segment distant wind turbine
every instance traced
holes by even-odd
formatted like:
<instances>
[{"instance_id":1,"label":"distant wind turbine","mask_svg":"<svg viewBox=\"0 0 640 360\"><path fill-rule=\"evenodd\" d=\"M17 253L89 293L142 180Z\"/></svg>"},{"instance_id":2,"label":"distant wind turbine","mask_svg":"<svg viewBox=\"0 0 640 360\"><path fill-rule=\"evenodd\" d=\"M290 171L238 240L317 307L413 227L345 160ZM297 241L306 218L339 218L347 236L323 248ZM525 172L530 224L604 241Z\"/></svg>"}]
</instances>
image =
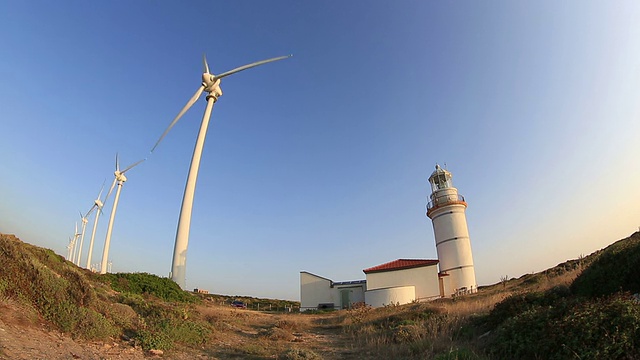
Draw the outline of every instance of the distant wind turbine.
<instances>
[{"instance_id":1,"label":"distant wind turbine","mask_svg":"<svg viewBox=\"0 0 640 360\"><path fill-rule=\"evenodd\" d=\"M104 246L100 273L104 275L107 271L108 263L108 258L112 229L118 204L120 193L123 185L127 180L125 173L142 162L147 159L139 160L121 171L119 167L118 155L116 153L116 169L114 173L115 178L109 191L106 197L107 199L117 183L118 187L114 200L109 222Z\"/></svg>"},{"instance_id":2,"label":"distant wind turbine","mask_svg":"<svg viewBox=\"0 0 640 360\"><path fill-rule=\"evenodd\" d=\"M80 261L82 253L83 242L85 234L86 226L88 221L86 217L80 212L81 219L82 223L82 228L81 232L79 248L78 249L78 253L75 264L80 267Z\"/></svg>"},{"instance_id":3,"label":"distant wind turbine","mask_svg":"<svg viewBox=\"0 0 640 360\"><path fill-rule=\"evenodd\" d=\"M93 210L97 209L94 222L88 253L86 268L91 270L91 264L95 235L97 229L98 221L100 214L102 214L102 209L104 205L103 201L101 200L101 196L104 189L104 181L103 185L98 196L94 201L94 203L90 210L89 210L85 216L85 218L88 218ZM106 196L104 202L106 202L107 198Z\"/></svg>"},{"instance_id":4,"label":"distant wind turbine","mask_svg":"<svg viewBox=\"0 0 640 360\"><path fill-rule=\"evenodd\" d=\"M72 261L71 260L71 256L73 248L73 241L71 237L69 237L69 244L67 246L67 255L66 260Z\"/></svg>"},{"instance_id":5,"label":"distant wind turbine","mask_svg":"<svg viewBox=\"0 0 640 360\"><path fill-rule=\"evenodd\" d=\"M153 152L158 145L170 130L199 98L203 92L207 92L207 103L198 136L196 142L184 193L177 231L173 257L172 268L170 276L181 288L186 289L186 254L188 246L192 208L200 161L211 113L214 104L222 94L220 83L222 78L244 70L268 63L285 59L293 55L288 55L260 61L242 66L218 75L211 74L205 57L203 56L204 71L202 75L202 83L193 96L173 120L150 151Z\"/></svg>"},{"instance_id":6,"label":"distant wind turbine","mask_svg":"<svg viewBox=\"0 0 640 360\"><path fill-rule=\"evenodd\" d=\"M75 229L73 238L72 243L73 243L72 247L71 262L75 264L76 254L77 239L80 235L78 232L77 221L75 224Z\"/></svg>"}]
</instances>

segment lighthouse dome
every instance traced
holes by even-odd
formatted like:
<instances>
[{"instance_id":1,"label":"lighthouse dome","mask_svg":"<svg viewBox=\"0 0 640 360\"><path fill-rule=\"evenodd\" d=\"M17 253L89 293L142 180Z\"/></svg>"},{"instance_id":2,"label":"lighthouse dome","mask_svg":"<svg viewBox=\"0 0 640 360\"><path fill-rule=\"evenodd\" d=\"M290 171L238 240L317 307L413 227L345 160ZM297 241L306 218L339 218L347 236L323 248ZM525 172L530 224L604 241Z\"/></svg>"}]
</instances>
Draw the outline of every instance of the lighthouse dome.
<instances>
[{"instance_id":1,"label":"lighthouse dome","mask_svg":"<svg viewBox=\"0 0 640 360\"><path fill-rule=\"evenodd\" d=\"M452 179L452 174L448 171L441 168L437 163L435 169L435 170L428 179L432 187L432 192L446 188L452 188L453 186L451 179Z\"/></svg>"},{"instance_id":2,"label":"lighthouse dome","mask_svg":"<svg viewBox=\"0 0 640 360\"><path fill-rule=\"evenodd\" d=\"M439 175L443 175L449 178L453 177L452 176L452 174L448 171L440 167L438 163L437 165L436 163L435 170L430 176L430 178L432 178Z\"/></svg>"}]
</instances>

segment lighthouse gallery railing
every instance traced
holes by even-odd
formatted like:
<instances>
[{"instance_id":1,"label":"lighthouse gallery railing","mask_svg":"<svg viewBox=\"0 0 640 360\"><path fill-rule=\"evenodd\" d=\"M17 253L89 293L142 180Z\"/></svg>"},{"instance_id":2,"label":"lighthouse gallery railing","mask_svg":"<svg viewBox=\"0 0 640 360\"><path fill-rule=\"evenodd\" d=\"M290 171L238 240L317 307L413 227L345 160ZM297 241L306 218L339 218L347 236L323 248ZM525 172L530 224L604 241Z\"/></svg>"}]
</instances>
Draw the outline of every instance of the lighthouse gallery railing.
<instances>
[{"instance_id":1,"label":"lighthouse gallery railing","mask_svg":"<svg viewBox=\"0 0 640 360\"><path fill-rule=\"evenodd\" d=\"M461 195L442 195L433 200L428 202L426 207L428 211L429 210L442 206L452 203L457 203L461 202L466 203L465 198Z\"/></svg>"}]
</instances>

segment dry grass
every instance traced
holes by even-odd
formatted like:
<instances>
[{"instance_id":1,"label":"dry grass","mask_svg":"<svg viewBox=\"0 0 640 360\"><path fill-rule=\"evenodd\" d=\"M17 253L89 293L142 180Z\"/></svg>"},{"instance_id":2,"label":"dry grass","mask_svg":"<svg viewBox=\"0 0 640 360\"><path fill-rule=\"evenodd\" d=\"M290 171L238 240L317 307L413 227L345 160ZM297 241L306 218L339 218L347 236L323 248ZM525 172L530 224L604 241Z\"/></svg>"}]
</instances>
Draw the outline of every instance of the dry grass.
<instances>
[{"instance_id":1,"label":"dry grass","mask_svg":"<svg viewBox=\"0 0 640 360\"><path fill-rule=\"evenodd\" d=\"M318 326L316 322L317 317L298 313L286 313L280 314L266 313L250 310L233 308L229 306L210 304L197 305L195 311L215 329L212 335L212 346L205 351L208 355L226 359L241 358L257 359L276 358L301 358L306 354L312 358L316 355L316 350L322 351L327 349L316 342L316 337L313 333Z\"/></svg>"},{"instance_id":2,"label":"dry grass","mask_svg":"<svg viewBox=\"0 0 640 360\"><path fill-rule=\"evenodd\" d=\"M585 268L582 259L561 264L542 273L526 275L481 288L478 293L451 299L441 299L427 303L417 303L373 309L365 306L352 309L319 314L283 313L267 313L221 305L211 301L195 304L161 302L133 294L119 294L94 279L95 275L83 272L49 252L35 251L31 257L25 256L25 249L32 251L30 246L21 247L11 238L5 247L17 259L24 259L26 264L32 264L35 259L43 259L47 265L30 266L42 283L57 285L62 278L73 297L73 305L80 307L90 305L120 329L133 329L153 335L151 320L157 320L159 326L170 315L174 321L162 328L169 334L179 333L188 336L195 331L204 338L195 345L185 340L177 351L196 356L229 359L265 359L270 358L303 359L317 358L332 359L377 359L382 358L405 359L437 358L444 355L446 359L464 358L468 359L483 358L474 352L479 335L476 329L469 325L474 319L490 312L496 304L510 296L533 291L544 291L560 285L569 285ZM38 313L30 303L23 304L12 283L0 276L0 320L6 323L33 324L38 321ZM7 263L17 268L13 271L27 290L32 284L14 260ZM55 305L60 291L47 291ZM192 327L179 328L185 322L194 322ZM43 286L38 286L36 294L43 294ZM147 317L146 312L158 313L156 317ZM85 290L95 287L96 292Z\"/></svg>"},{"instance_id":3,"label":"dry grass","mask_svg":"<svg viewBox=\"0 0 640 360\"><path fill-rule=\"evenodd\" d=\"M582 265L566 270L558 270L526 275L518 279L513 279L494 285L482 288L478 293L452 299L441 299L426 303L418 303L374 309L367 307L362 307L329 315L323 322L344 328L344 332L358 349L362 358L431 358L444 354L453 358L460 356L466 358L482 358L473 352L474 344L480 334L473 334L469 324L472 319L489 313L496 304L515 294L536 291L544 291L562 285L568 286L582 271Z\"/></svg>"}]
</instances>

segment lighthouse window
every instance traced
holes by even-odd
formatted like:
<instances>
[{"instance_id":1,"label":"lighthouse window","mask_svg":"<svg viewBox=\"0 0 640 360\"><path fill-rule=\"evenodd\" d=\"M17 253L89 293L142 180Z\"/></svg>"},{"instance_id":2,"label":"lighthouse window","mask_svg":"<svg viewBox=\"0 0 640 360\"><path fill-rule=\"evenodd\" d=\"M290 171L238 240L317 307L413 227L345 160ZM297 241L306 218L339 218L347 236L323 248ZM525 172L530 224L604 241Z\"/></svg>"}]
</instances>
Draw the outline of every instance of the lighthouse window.
<instances>
[{"instance_id":1,"label":"lighthouse window","mask_svg":"<svg viewBox=\"0 0 640 360\"><path fill-rule=\"evenodd\" d=\"M435 184L434 185L437 190L446 188L451 187L451 185L449 180L443 173L442 175L438 175L434 180Z\"/></svg>"}]
</instances>

